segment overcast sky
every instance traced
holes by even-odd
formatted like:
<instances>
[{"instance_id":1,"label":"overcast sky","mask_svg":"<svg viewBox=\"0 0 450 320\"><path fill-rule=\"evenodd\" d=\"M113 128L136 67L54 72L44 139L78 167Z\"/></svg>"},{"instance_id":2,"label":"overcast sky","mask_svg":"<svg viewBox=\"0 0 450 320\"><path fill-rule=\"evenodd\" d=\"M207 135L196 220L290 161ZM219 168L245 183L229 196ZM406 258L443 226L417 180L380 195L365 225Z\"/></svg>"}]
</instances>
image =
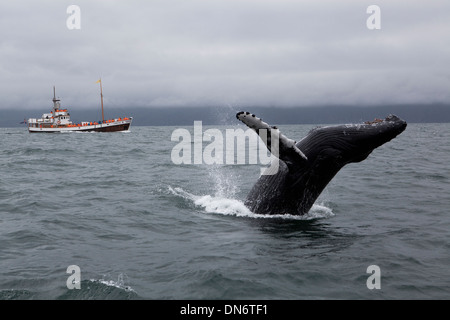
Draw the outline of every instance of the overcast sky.
<instances>
[{"instance_id":1,"label":"overcast sky","mask_svg":"<svg viewBox=\"0 0 450 320\"><path fill-rule=\"evenodd\" d=\"M51 106L53 84L63 105L72 109L99 105L99 85L95 83L101 76L106 105L113 107L136 106L262 106L367 105L417 103L450 103L450 0L373 1L263 0L215 0L85 1L73 0L72 1L1 1L0 9L0 108L33 108L45 111ZM374 4L381 8L381 30L369 30L366 25L367 7ZM67 7L74 4L80 7L80 29L69 30L66 24L68 18Z\"/></svg>"}]
</instances>

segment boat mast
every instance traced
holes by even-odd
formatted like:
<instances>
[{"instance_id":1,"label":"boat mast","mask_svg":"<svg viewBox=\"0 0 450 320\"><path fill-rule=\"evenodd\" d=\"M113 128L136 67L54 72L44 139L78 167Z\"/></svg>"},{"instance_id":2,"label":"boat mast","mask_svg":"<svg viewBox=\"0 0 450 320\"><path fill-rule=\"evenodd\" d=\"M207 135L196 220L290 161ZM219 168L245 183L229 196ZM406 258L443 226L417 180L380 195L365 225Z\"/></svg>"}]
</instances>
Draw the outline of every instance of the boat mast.
<instances>
[{"instance_id":1,"label":"boat mast","mask_svg":"<svg viewBox=\"0 0 450 320\"><path fill-rule=\"evenodd\" d=\"M103 100L102 88L101 77L98 82L100 82L101 99L102 115L102 122L104 122L104 115Z\"/></svg>"},{"instance_id":2,"label":"boat mast","mask_svg":"<svg viewBox=\"0 0 450 320\"><path fill-rule=\"evenodd\" d=\"M52 99L54 105L53 108L54 115L53 116L57 115L56 114L56 110L60 109L59 108L59 103L57 103L61 100L57 99L56 100L55 86L53 86L54 95L53 100Z\"/></svg>"}]
</instances>

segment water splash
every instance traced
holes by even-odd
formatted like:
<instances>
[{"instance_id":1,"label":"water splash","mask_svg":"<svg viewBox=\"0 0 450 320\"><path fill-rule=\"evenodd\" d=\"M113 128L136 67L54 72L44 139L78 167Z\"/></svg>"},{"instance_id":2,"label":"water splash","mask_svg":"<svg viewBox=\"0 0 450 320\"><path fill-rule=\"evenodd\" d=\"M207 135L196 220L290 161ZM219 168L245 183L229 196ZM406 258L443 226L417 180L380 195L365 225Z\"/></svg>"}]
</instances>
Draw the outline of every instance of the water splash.
<instances>
[{"instance_id":1,"label":"water splash","mask_svg":"<svg viewBox=\"0 0 450 320\"><path fill-rule=\"evenodd\" d=\"M118 277L117 281L101 279L95 280L97 279L90 279L90 282L96 283L100 283L107 286L116 288L121 289L127 292L136 292L129 286L125 285L125 283L124 274L120 273Z\"/></svg>"},{"instance_id":2,"label":"water splash","mask_svg":"<svg viewBox=\"0 0 450 320\"><path fill-rule=\"evenodd\" d=\"M239 192L239 188L237 187L236 180L232 172L224 172L223 167L217 166L208 166L208 172L210 179L215 183L213 188L215 197L230 198L234 198L237 193Z\"/></svg>"},{"instance_id":3,"label":"water splash","mask_svg":"<svg viewBox=\"0 0 450 320\"><path fill-rule=\"evenodd\" d=\"M334 214L331 209L322 204L314 204L309 213L301 216L289 214L284 214L266 215L253 213L248 209L242 201L235 199L219 196L213 196L209 195L199 196L190 193L180 188L173 188L169 186L169 192L185 199L193 202L195 206L203 208L205 212L210 213L242 217L266 219L306 220L334 217Z\"/></svg>"}]
</instances>

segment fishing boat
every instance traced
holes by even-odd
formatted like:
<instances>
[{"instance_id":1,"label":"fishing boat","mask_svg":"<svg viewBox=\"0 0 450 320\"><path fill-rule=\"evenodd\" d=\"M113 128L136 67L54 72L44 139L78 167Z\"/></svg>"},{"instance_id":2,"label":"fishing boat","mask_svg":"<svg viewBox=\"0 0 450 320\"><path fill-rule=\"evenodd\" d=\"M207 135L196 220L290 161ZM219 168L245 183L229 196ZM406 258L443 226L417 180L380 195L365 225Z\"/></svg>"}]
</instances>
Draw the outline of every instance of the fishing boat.
<instances>
[{"instance_id":1,"label":"fishing boat","mask_svg":"<svg viewBox=\"0 0 450 320\"><path fill-rule=\"evenodd\" d=\"M130 128L133 117L120 117L118 118L105 120L104 118L103 97L101 79L96 82L100 82L100 90L102 113L102 121L93 121L74 123L70 120L70 114L67 109L61 107L59 99L56 99L55 87L53 87L53 91L54 95L53 100L53 110L49 113L44 113L41 118L30 118L26 121L29 133L41 133L76 132L109 132L126 131Z\"/></svg>"}]
</instances>

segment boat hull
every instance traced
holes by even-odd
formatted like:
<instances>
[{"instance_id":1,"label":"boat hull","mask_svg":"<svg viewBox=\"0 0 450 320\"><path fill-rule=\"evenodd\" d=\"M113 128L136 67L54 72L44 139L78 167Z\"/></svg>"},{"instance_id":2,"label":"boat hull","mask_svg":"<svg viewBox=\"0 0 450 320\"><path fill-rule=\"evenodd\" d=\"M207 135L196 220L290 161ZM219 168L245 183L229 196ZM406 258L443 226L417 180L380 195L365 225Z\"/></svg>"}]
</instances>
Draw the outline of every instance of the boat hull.
<instances>
[{"instance_id":1,"label":"boat hull","mask_svg":"<svg viewBox=\"0 0 450 320\"><path fill-rule=\"evenodd\" d=\"M38 127L28 127L28 131L31 133L50 133L73 132L111 132L128 131L131 124L131 120L127 120L123 121L119 121L114 123L105 123L93 125L89 125L77 127L68 127L64 126L58 127L44 127L46 126Z\"/></svg>"}]
</instances>

